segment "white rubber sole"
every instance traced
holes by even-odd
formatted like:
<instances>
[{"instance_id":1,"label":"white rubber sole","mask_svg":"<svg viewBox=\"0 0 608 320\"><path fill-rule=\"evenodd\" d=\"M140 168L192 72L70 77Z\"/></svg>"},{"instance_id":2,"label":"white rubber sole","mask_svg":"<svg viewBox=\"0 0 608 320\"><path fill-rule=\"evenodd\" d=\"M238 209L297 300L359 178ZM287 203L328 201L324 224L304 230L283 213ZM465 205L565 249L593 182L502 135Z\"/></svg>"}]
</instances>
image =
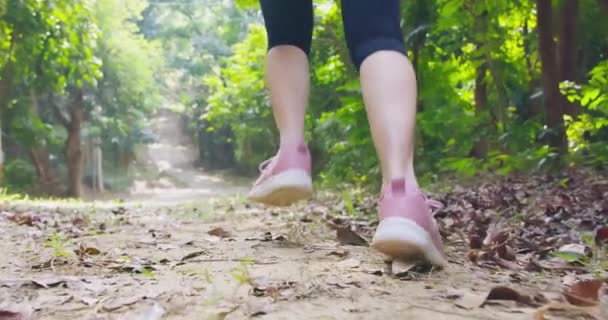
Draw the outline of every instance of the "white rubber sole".
<instances>
[{"instance_id":1,"label":"white rubber sole","mask_svg":"<svg viewBox=\"0 0 608 320\"><path fill-rule=\"evenodd\" d=\"M288 170L270 178L263 183L253 188L248 196L250 200L273 206L287 206L302 200L310 199L313 193L312 180L309 174L303 170Z\"/></svg>"},{"instance_id":2,"label":"white rubber sole","mask_svg":"<svg viewBox=\"0 0 608 320\"><path fill-rule=\"evenodd\" d=\"M396 217L389 217L380 222L373 239L371 246L378 251L391 257L411 261L423 261L442 268L447 267L447 262L443 256L434 245L429 233L414 222L407 219Z\"/></svg>"}]
</instances>

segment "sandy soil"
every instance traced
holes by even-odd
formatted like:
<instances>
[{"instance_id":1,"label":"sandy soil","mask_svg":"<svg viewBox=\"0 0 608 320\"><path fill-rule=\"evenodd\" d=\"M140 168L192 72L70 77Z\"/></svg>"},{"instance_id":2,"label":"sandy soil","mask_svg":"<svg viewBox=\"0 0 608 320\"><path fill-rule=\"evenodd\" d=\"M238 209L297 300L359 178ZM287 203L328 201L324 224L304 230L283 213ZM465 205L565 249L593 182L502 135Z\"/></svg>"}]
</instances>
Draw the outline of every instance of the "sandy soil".
<instances>
[{"instance_id":1,"label":"sandy soil","mask_svg":"<svg viewBox=\"0 0 608 320\"><path fill-rule=\"evenodd\" d=\"M335 232L319 221L317 216L296 209L280 211L249 206L233 198L152 208L135 204L117 207L91 204L48 203L44 205L19 202L4 205L4 217L0 219L0 250L5 256L0 262L0 305L32 312L34 319L245 319L255 316L264 319L531 319L532 309L509 304L479 306L490 288L502 284L518 287L550 287L551 280L521 272L493 271L466 263L466 250L459 243L448 243L451 264L447 270L416 271L405 265L395 265L390 276L383 258L364 246L340 246L336 240ZM9 213L33 216L33 226L19 225L7 218ZM66 239L53 242L48 240L58 234L66 235Z\"/></svg>"}]
</instances>

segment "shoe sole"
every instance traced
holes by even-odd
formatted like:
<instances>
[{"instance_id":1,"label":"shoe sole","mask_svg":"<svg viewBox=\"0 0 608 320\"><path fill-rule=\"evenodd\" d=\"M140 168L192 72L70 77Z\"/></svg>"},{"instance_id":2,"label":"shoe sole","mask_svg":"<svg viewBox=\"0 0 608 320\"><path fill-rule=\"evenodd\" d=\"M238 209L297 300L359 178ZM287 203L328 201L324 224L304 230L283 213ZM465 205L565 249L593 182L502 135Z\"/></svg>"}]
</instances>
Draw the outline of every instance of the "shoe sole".
<instances>
[{"instance_id":1,"label":"shoe sole","mask_svg":"<svg viewBox=\"0 0 608 320\"><path fill-rule=\"evenodd\" d=\"M411 261L423 261L442 268L447 267L447 262L443 256L435 246L429 233L414 222L408 219L395 217L390 217L383 220L379 225L372 241L371 247L378 251L391 257Z\"/></svg>"},{"instance_id":2,"label":"shoe sole","mask_svg":"<svg viewBox=\"0 0 608 320\"><path fill-rule=\"evenodd\" d=\"M310 199L313 193L312 180L309 174L303 170L288 170L270 178L260 185L256 186L249 195L247 199L267 205L276 206L288 206L299 201Z\"/></svg>"}]
</instances>

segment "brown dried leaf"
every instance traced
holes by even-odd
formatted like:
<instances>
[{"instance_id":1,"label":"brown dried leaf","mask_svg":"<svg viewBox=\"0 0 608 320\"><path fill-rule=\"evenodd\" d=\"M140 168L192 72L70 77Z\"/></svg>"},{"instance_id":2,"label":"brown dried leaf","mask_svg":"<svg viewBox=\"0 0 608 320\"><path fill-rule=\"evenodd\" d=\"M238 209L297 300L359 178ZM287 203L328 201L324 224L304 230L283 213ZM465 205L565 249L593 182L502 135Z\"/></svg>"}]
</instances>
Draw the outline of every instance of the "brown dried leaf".
<instances>
[{"instance_id":1,"label":"brown dried leaf","mask_svg":"<svg viewBox=\"0 0 608 320\"><path fill-rule=\"evenodd\" d=\"M99 255L101 254L101 251L98 249L94 247L88 247L83 244L80 244L79 248L73 251L75 252L77 256L82 257L86 256L86 255L90 256Z\"/></svg>"},{"instance_id":2,"label":"brown dried leaf","mask_svg":"<svg viewBox=\"0 0 608 320\"><path fill-rule=\"evenodd\" d=\"M364 246L366 247L369 246L368 242L362 237L353 231L349 228L337 228L337 239L341 245Z\"/></svg>"},{"instance_id":3,"label":"brown dried leaf","mask_svg":"<svg viewBox=\"0 0 608 320\"><path fill-rule=\"evenodd\" d=\"M14 222L19 225L33 226L34 224L34 218L31 214L25 213L8 213L4 215L10 220Z\"/></svg>"},{"instance_id":4,"label":"brown dried leaf","mask_svg":"<svg viewBox=\"0 0 608 320\"><path fill-rule=\"evenodd\" d=\"M487 235L483 241L483 245L486 246L497 245L501 245L505 243L510 237L511 229L504 229L497 224L494 224L489 227L487 231Z\"/></svg>"},{"instance_id":5,"label":"brown dried leaf","mask_svg":"<svg viewBox=\"0 0 608 320\"><path fill-rule=\"evenodd\" d=\"M33 308L31 306L19 305L2 305L0 308L0 320L28 320L32 319L33 312Z\"/></svg>"},{"instance_id":6,"label":"brown dried leaf","mask_svg":"<svg viewBox=\"0 0 608 320\"><path fill-rule=\"evenodd\" d=\"M0 320L23 320L27 319L23 317L22 314L16 312L4 310L0 310Z\"/></svg>"},{"instance_id":7,"label":"brown dried leaf","mask_svg":"<svg viewBox=\"0 0 608 320\"><path fill-rule=\"evenodd\" d=\"M516 256L514 250L508 245L503 245L505 246L500 246L497 251L498 252L498 256L502 259L510 261L514 261L516 260Z\"/></svg>"},{"instance_id":8,"label":"brown dried leaf","mask_svg":"<svg viewBox=\"0 0 608 320\"><path fill-rule=\"evenodd\" d=\"M600 320L596 308L582 307L574 306L569 304L556 302L545 305L539 308L534 312L533 317L534 320L546 320L545 315L547 312L554 311L560 311L563 318L571 319L575 319L582 316L587 318Z\"/></svg>"},{"instance_id":9,"label":"brown dried leaf","mask_svg":"<svg viewBox=\"0 0 608 320\"><path fill-rule=\"evenodd\" d=\"M223 238L227 238L231 237L231 234L227 231L220 227L218 227L208 231L208 233L209 235L218 237Z\"/></svg>"},{"instance_id":10,"label":"brown dried leaf","mask_svg":"<svg viewBox=\"0 0 608 320\"><path fill-rule=\"evenodd\" d=\"M182 262L188 260L202 255L206 253L208 251L202 250L204 251L198 251L190 253L183 257L182 258L181 260Z\"/></svg>"},{"instance_id":11,"label":"brown dried leaf","mask_svg":"<svg viewBox=\"0 0 608 320\"><path fill-rule=\"evenodd\" d=\"M483 305L493 300L500 300L515 301L526 305L535 306L539 305L531 296L521 293L511 288L503 286L499 286L491 289L482 305Z\"/></svg>"},{"instance_id":12,"label":"brown dried leaf","mask_svg":"<svg viewBox=\"0 0 608 320\"><path fill-rule=\"evenodd\" d=\"M512 261L507 260L499 257L494 257L493 260L498 266L511 270L521 270L524 268Z\"/></svg>"},{"instance_id":13,"label":"brown dried leaf","mask_svg":"<svg viewBox=\"0 0 608 320\"><path fill-rule=\"evenodd\" d=\"M599 302L599 298L600 290L603 284L602 280L594 279L584 280L577 282L570 287L564 291L564 295L569 303L573 305L580 306L596 306Z\"/></svg>"},{"instance_id":14,"label":"brown dried leaf","mask_svg":"<svg viewBox=\"0 0 608 320\"><path fill-rule=\"evenodd\" d=\"M285 281L285 282L265 284L266 285L259 285L253 288L252 295L258 297L270 297L276 301L280 298L280 293L284 290L290 289L295 287L296 282L290 281Z\"/></svg>"},{"instance_id":15,"label":"brown dried leaf","mask_svg":"<svg viewBox=\"0 0 608 320\"><path fill-rule=\"evenodd\" d=\"M328 252L328 256L336 256L342 258L343 258L349 255L349 251L348 250L338 249L333 251L329 253Z\"/></svg>"},{"instance_id":16,"label":"brown dried leaf","mask_svg":"<svg viewBox=\"0 0 608 320\"><path fill-rule=\"evenodd\" d=\"M32 283L42 288L50 288L65 284L66 283L66 279L58 277L51 276L44 278L32 279Z\"/></svg>"}]
</instances>

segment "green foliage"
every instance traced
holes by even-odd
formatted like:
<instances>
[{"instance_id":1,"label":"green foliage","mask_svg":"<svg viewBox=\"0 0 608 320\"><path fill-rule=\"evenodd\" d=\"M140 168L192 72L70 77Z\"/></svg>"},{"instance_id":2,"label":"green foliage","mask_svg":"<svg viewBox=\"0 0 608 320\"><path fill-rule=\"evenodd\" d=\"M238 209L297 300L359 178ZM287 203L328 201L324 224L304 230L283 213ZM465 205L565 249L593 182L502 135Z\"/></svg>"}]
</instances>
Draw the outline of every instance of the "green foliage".
<instances>
[{"instance_id":1,"label":"green foliage","mask_svg":"<svg viewBox=\"0 0 608 320\"><path fill-rule=\"evenodd\" d=\"M249 267L253 265L254 261L250 259L245 259L240 262L239 266L236 267L231 270L230 274L234 279L238 281L239 286L245 285L247 284L251 284L253 280L252 279L249 271Z\"/></svg>"},{"instance_id":2,"label":"green foliage","mask_svg":"<svg viewBox=\"0 0 608 320\"><path fill-rule=\"evenodd\" d=\"M203 119L213 125L206 128L207 131L213 131L220 128L228 127L234 135L235 143L235 156L241 168L248 171L255 170L260 162L276 149L276 133L274 129L264 81L264 62L266 51L266 35L262 25L252 24L249 28L249 33L245 39L234 47L234 54L223 62L224 68L210 74L203 80L208 88L210 94L207 100L208 104Z\"/></svg>"},{"instance_id":3,"label":"green foliage","mask_svg":"<svg viewBox=\"0 0 608 320\"><path fill-rule=\"evenodd\" d=\"M64 145L69 136L67 130L72 120L71 111L78 95L84 95L83 113L85 123L81 123L83 138L94 137L101 138L109 159L122 166L131 155L136 145L149 140L143 130L147 115L156 109L160 101L158 76L164 64L159 45L144 38L137 22L143 19L141 13L149 5L143 0L128 1L104 0L59 0L45 1L23 0L9 0L0 2L0 120L3 124L3 134L23 148L23 153L9 154L9 158L24 158L23 154L33 155L35 150L42 150L60 162L64 160ZM32 159L33 164L40 165L40 159ZM36 171L48 173L49 168Z\"/></svg>"},{"instance_id":4,"label":"green foliage","mask_svg":"<svg viewBox=\"0 0 608 320\"><path fill-rule=\"evenodd\" d=\"M12 193L27 193L32 191L36 186L37 179L35 170L29 162L19 159L14 159L5 163L3 171L3 181L4 187Z\"/></svg>"},{"instance_id":5,"label":"green foliage","mask_svg":"<svg viewBox=\"0 0 608 320\"><path fill-rule=\"evenodd\" d=\"M545 131L543 120L534 109L539 102L533 97L540 89L540 65L535 31L536 19L533 2L501 2L446 0L424 2L403 2L405 21L403 31L420 82L416 158L417 168L427 181L438 179L438 174L454 173L470 177L484 170L504 174L516 171L545 170L558 158L556 153L543 142ZM315 5L316 22L311 59L312 93L307 121L310 142L317 162L315 166L318 174L328 183L343 181L358 183L378 181L380 174L358 82L358 76L352 67L344 41L339 6L334 1L321 1ZM220 128L231 128L237 167L254 173L256 164L276 151L276 136L268 103L267 93L262 90L264 34L261 25L252 24L247 37L233 49L231 57L204 79L209 96L204 114L205 129L214 132ZM487 153L480 158L472 157L472 150L482 141L488 145ZM475 88L483 83L485 87L484 97L478 97ZM584 7L584 15L594 16L598 13ZM476 100L483 98L487 101L485 106L476 106Z\"/></svg>"},{"instance_id":6,"label":"green foliage","mask_svg":"<svg viewBox=\"0 0 608 320\"><path fill-rule=\"evenodd\" d=\"M201 164L215 168L236 168L243 172L255 174L259 163L276 153L277 135L264 82L264 66L267 42L258 0L147 0L122 1L116 0L0 0L0 118L5 139L13 145L7 158L23 160L35 150L47 151L53 160L53 166L61 168L64 161L63 146L68 137L65 122L77 92L84 93L83 138L100 138L108 166L131 163L137 145L154 139L145 130L149 116L161 105L180 110L189 121L191 133L200 143ZM554 127L548 126L547 116L555 110L544 106L535 2L526 1L437 0L402 2L402 33L419 82L417 125L416 168L427 183L448 175L474 176L487 171L499 174L550 169L561 158L547 141ZM351 63L344 37L339 1L315 0L315 24L311 56L311 96L306 121L307 135L314 157L315 172L327 184L347 183L378 185L380 174L356 71ZM562 92L580 107L578 114L566 118L571 165L605 166L608 161L608 87L608 64L606 60L608 21L594 1L581 1L578 25L576 72L578 80L562 83ZM563 16L556 13L554 22L556 32ZM559 11L560 1L554 1L555 12Z\"/></svg>"},{"instance_id":7,"label":"green foliage","mask_svg":"<svg viewBox=\"0 0 608 320\"><path fill-rule=\"evenodd\" d=\"M146 115L154 111L160 102L159 84L157 76L163 66L163 58L160 53L160 48L159 44L145 39L139 32L139 26L134 22L141 19L141 13L146 6L146 1L97 0L96 5L96 14L100 30L102 35L97 54L103 62L103 77L94 93L96 98L95 107L91 110L92 126L89 131L89 135L101 137L103 141L108 142L106 147L119 153L126 153L133 149L135 145L144 142L146 138L142 131L145 125Z\"/></svg>"},{"instance_id":8,"label":"green foliage","mask_svg":"<svg viewBox=\"0 0 608 320\"><path fill-rule=\"evenodd\" d=\"M608 162L608 145L605 143L608 138L608 60L599 63L590 73L590 79L588 83L582 86L578 86L571 84L566 84L562 86L563 90L568 96L569 100L580 102L581 106L585 108L587 112L580 115L575 119L570 118L568 122L568 128L567 133L571 144L571 148L576 156L581 157L584 162L593 165L600 165Z\"/></svg>"},{"instance_id":9,"label":"green foliage","mask_svg":"<svg viewBox=\"0 0 608 320\"><path fill-rule=\"evenodd\" d=\"M56 233L51 233L45 243L45 247L51 248L53 251L53 255L57 258L69 258L73 256L68 247L73 244L62 234L55 232Z\"/></svg>"}]
</instances>

